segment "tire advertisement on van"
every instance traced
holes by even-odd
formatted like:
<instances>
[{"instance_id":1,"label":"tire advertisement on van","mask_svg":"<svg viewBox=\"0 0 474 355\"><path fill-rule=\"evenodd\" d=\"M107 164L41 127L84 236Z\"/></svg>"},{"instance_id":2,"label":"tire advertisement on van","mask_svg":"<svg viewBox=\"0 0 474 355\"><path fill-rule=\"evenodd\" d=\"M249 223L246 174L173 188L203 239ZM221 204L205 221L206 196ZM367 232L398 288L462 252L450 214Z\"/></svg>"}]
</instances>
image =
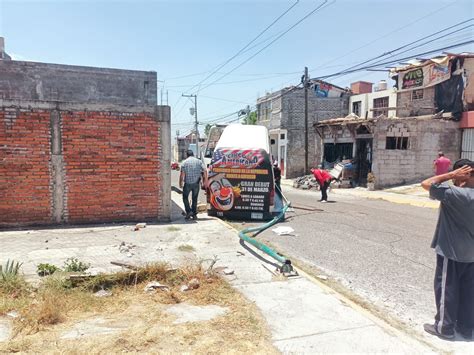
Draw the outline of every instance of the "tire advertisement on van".
<instances>
[{"instance_id":1,"label":"tire advertisement on van","mask_svg":"<svg viewBox=\"0 0 474 355\"><path fill-rule=\"evenodd\" d=\"M268 153L263 149L232 149L218 148L214 153L209 169L209 186L207 195L209 215L234 219L252 219L263 220L272 218L270 210L274 192L273 171Z\"/></svg>"}]
</instances>

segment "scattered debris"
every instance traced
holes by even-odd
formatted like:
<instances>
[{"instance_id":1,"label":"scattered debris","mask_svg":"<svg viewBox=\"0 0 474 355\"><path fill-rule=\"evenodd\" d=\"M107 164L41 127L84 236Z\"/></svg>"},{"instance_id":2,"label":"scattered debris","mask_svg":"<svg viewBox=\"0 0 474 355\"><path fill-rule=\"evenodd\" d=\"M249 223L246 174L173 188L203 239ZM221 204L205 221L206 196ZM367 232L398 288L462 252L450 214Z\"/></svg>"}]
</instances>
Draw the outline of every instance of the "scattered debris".
<instances>
[{"instance_id":1,"label":"scattered debris","mask_svg":"<svg viewBox=\"0 0 474 355\"><path fill-rule=\"evenodd\" d=\"M202 203L197 205L197 212L200 213L205 213L207 210L207 204Z\"/></svg>"},{"instance_id":2,"label":"scattered debris","mask_svg":"<svg viewBox=\"0 0 474 355\"><path fill-rule=\"evenodd\" d=\"M214 268L214 271L219 274L224 275L232 275L234 274L234 270L227 268L229 267L223 266L222 267L218 267Z\"/></svg>"},{"instance_id":3,"label":"scattered debris","mask_svg":"<svg viewBox=\"0 0 474 355\"><path fill-rule=\"evenodd\" d=\"M125 242L121 242L119 249L120 253L125 254L127 254L128 257L130 257L134 255L135 254L130 251L135 248L136 248L136 245L132 244L126 244Z\"/></svg>"},{"instance_id":4,"label":"scattered debris","mask_svg":"<svg viewBox=\"0 0 474 355\"><path fill-rule=\"evenodd\" d=\"M183 244L178 247L178 250L184 252L191 252L195 251L195 248L192 246L188 244Z\"/></svg>"},{"instance_id":5,"label":"scattered debris","mask_svg":"<svg viewBox=\"0 0 474 355\"><path fill-rule=\"evenodd\" d=\"M328 280L328 277L325 275L316 275L317 278L323 280Z\"/></svg>"},{"instance_id":6,"label":"scattered debris","mask_svg":"<svg viewBox=\"0 0 474 355\"><path fill-rule=\"evenodd\" d=\"M240 251L235 252L237 253L237 256L245 256L245 253L244 253Z\"/></svg>"},{"instance_id":7,"label":"scattered debris","mask_svg":"<svg viewBox=\"0 0 474 355\"><path fill-rule=\"evenodd\" d=\"M96 297L108 297L112 296L112 292L110 291L105 290L101 290L94 293L95 298Z\"/></svg>"},{"instance_id":8,"label":"scattered debris","mask_svg":"<svg viewBox=\"0 0 474 355\"><path fill-rule=\"evenodd\" d=\"M139 269L139 267L135 265L121 262L115 261L114 261L109 262L113 265L124 267L128 269L135 270L135 271Z\"/></svg>"},{"instance_id":9,"label":"scattered debris","mask_svg":"<svg viewBox=\"0 0 474 355\"><path fill-rule=\"evenodd\" d=\"M144 291L147 292L154 292L158 289L164 290L165 291L169 291L169 287L165 285L161 284L157 281L151 281L153 282L149 282L144 288Z\"/></svg>"},{"instance_id":10,"label":"scattered debris","mask_svg":"<svg viewBox=\"0 0 474 355\"><path fill-rule=\"evenodd\" d=\"M147 224L145 223L137 223L134 229L134 231L137 231L141 229L146 228Z\"/></svg>"},{"instance_id":11,"label":"scattered debris","mask_svg":"<svg viewBox=\"0 0 474 355\"><path fill-rule=\"evenodd\" d=\"M225 275L232 275L234 274L234 270L226 268L227 269L223 269L225 270L223 271Z\"/></svg>"},{"instance_id":12,"label":"scattered debris","mask_svg":"<svg viewBox=\"0 0 474 355\"><path fill-rule=\"evenodd\" d=\"M191 289L196 289L200 287L200 283L198 279L196 278L194 278L189 281L188 286Z\"/></svg>"},{"instance_id":13,"label":"scattered debris","mask_svg":"<svg viewBox=\"0 0 474 355\"><path fill-rule=\"evenodd\" d=\"M189 291L189 287L187 285L183 285L180 287L180 291L183 292Z\"/></svg>"},{"instance_id":14,"label":"scattered debris","mask_svg":"<svg viewBox=\"0 0 474 355\"><path fill-rule=\"evenodd\" d=\"M307 175L296 178L293 182L293 187L297 188L306 189L319 188L319 185L313 175Z\"/></svg>"},{"instance_id":15,"label":"scattered debris","mask_svg":"<svg viewBox=\"0 0 474 355\"><path fill-rule=\"evenodd\" d=\"M293 235L294 229L288 226L281 226L274 229L272 229L272 233L273 232L280 236L287 235Z\"/></svg>"},{"instance_id":16,"label":"scattered debris","mask_svg":"<svg viewBox=\"0 0 474 355\"><path fill-rule=\"evenodd\" d=\"M19 317L19 313L17 311L13 310L14 311L11 311L7 313L6 312L6 316L10 317L11 318L17 318Z\"/></svg>"}]
</instances>

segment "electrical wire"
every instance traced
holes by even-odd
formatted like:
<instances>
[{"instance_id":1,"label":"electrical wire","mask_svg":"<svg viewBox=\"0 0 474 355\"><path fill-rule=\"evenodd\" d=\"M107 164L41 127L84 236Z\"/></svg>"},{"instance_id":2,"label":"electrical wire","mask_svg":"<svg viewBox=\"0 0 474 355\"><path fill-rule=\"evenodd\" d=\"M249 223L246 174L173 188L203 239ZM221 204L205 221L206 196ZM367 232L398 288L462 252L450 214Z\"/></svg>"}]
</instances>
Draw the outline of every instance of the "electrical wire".
<instances>
[{"instance_id":1,"label":"electrical wire","mask_svg":"<svg viewBox=\"0 0 474 355\"><path fill-rule=\"evenodd\" d=\"M451 29L459 26L468 22L474 21L472 18L467 20L463 21L451 26L435 32L429 35L416 40L392 50L386 52L379 55L375 57L364 61L354 66L348 68L345 70L350 70L358 67L362 65L367 64L381 58L391 55L393 56L398 51L397 55L408 52L415 49L419 48L443 38L447 37L452 34L457 33L474 26L471 24L460 29L458 29L425 42L414 47L401 52L399 52L400 50L411 46L424 40L437 35ZM380 62L381 61L371 64L376 64Z\"/></svg>"},{"instance_id":2,"label":"electrical wire","mask_svg":"<svg viewBox=\"0 0 474 355\"><path fill-rule=\"evenodd\" d=\"M327 75L321 76L316 79L325 79L336 76L340 76L342 74L347 74L368 69L368 68L372 68L377 66L386 65L397 63L399 63L404 60L412 59L414 57L440 52L444 50L458 47L474 43L474 40L469 40L469 41L458 43L448 46L412 55L407 57L394 59L383 63L379 63L375 65L371 65L364 67L357 68Z\"/></svg>"},{"instance_id":3,"label":"electrical wire","mask_svg":"<svg viewBox=\"0 0 474 355\"><path fill-rule=\"evenodd\" d=\"M308 18L315 13L325 8L330 6L336 2L334 0L328 4L328 0L324 0L324 2L318 6L302 18L300 19L268 44L242 62L231 70L209 84L205 85L204 87L199 89L198 92L199 92L205 89L219 81L233 72L248 62L264 50L266 49L290 31Z\"/></svg>"},{"instance_id":4,"label":"electrical wire","mask_svg":"<svg viewBox=\"0 0 474 355\"><path fill-rule=\"evenodd\" d=\"M371 41L348 52L330 60L319 66L314 68L310 69L310 71L315 71L319 69L323 66L327 64L332 63L346 57L351 54L369 46L372 44L393 34L409 27L447 8L453 5L460 0L456 0L435 10L412 21L393 30L383 35L378 37Z\"/></svg>"},{"instance_id":5,"label":"electrical wire","mask_svg":"<svg viewBox=\"0 0 474 355\"><path fill-rule=\"evenodd\" d=\"M296 2L282 13L263 30L255 37L236 53L228 59L221 64L203 79L199 82L186 91L188 92L201 85L215 74L221 69L238 56L266 32L275 24L295 7L299 2L299 0L296 0Z\"/></svg>"}]
</instances>

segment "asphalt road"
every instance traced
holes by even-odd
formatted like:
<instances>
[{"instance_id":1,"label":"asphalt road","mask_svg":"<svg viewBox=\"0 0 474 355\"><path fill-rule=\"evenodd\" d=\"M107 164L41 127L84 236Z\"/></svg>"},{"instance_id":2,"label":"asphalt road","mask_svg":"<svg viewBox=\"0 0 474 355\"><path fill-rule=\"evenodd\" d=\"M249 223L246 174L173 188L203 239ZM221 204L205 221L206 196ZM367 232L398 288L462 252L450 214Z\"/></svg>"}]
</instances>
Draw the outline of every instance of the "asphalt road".
<instances>
[{"instance_id":1,"label":"asphalt road","mask_svg":"<svg viewBox=\"0 0 474 355\"><path fill-rule=\"evenodd\" d=\"M268 241L290 257L322 270L326 275L342 284L349 290L390 315L420 331L423 323L433 321L435 306L433 291L433 281L435 262L435 254L430 245L437 219L437 211L433 209L394 204L389 202L330 194L329 198L333 203L321 203L317 201L320 197L319 192L306 191L285 187L284 195L296 206L317 208L317 211L295 209L295 213L287 213L287 220L281 224L291 226L295 231L296 236L278 236L269 229L260 235L259 239Z\"/></svg>"}]
</instances>

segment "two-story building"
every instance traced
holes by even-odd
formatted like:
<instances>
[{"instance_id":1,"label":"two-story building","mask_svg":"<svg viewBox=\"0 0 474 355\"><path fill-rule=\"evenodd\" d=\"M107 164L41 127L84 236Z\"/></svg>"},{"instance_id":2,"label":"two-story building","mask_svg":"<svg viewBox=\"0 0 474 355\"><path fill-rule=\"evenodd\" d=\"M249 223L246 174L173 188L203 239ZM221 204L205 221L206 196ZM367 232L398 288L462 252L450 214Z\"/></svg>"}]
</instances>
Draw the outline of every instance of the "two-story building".
<instances>
[{"instance_id":1,"label":"two-story building","mask_svg":"<svg viewBox=\"0 0 474 355\"><path fill-rule=\"evenodd\" d=\"M312 128L315 123L328 118L345 116L348 112L349 96L349 90L318 80L312 80L308 95L308 147L305 147L305 96L304 89L300 87L288 87L275 92L269 93L257 100L257 124L266 126L270 133L271 145L271 155L278 163L282 171L282 177L291 178L305 174L305 151L308 150L309 167L313 167L319 163L321 157L317 155L316 143L316 133Z\"/></svg>"}]
</instances>

